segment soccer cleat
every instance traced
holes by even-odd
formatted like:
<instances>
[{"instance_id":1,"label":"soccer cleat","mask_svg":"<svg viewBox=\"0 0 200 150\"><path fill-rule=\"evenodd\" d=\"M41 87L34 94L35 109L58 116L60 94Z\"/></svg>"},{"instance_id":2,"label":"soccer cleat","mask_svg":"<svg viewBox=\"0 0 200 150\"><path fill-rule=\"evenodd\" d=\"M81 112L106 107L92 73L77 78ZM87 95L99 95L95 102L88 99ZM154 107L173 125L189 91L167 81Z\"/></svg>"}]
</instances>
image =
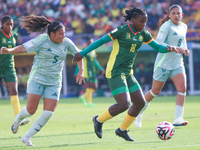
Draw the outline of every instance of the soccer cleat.
<instances>
[{"instance_id":1,"label":"soccer cleat","mask_svg":"<svg viewBox=\"0 0 200 150\"><path fill-rule=\"evenodd\" d=\"M184 121L183 118L179 117L179 118L174 119L173 124L173 126L186 126L188 123L188 121Z\"/></svg>"},{"instance_id":2,"label":"soccer cleat","mask_svg":"<svg viewBox=\"0 0 200 150\"><path fill-rule=\"evenodd\" d=\"M79 96L80 99L82 103L86 106L87 106L87 104L86 100L83 96L82 94L81 96Z\"/></svg>"},{"instance_id":3,"label":"soccer cleat","mask_svg":"<svg viewBox=\"0 0 200 150\"><path fill-rule=\"evenodd\" d=\"M142 114L139 114L134 121L134 123L137 128L141 128L142 126Z\"/></svg>"},{"instance_id":4,"label":"soccer cleat","mask_svg":"<svg viewBox=\"0 0 200 150\"><path fill-rule=\"evenodd\" d=\"M87 106L90 107L95 107L95 104L91 103L88 103Z\"/></svg>"},{"instance_id":5,"label":"soccer cleat","mask_svg":"<svg viewBox=\"0 0 200 150\"><path fill-rule=\"evenodd\" d=\"M94 126L94 130L98 138L102 138L102 127L103 123L101 123L96 120L98 116L94 116L93 119Z\"/></svg>"},{"instance_id":6,"label":"soccer cleat","mask_svg":"<svg viewBox=\"0 0 200 150\"><path fill-rule=\"evenodd\" d=\"M31 138L23 136L21 139L21 142L25 144L27 145L25 146L34 146L31 141Z\"/></svg>"},{"instance_id":7,"label":"soccer cleat","mask_svg":"<svg viewBox=\"0 0 200 150\"><path fill-rule=\"evenodd\" d=\"M115 132L117 136L121 137L127 141L135 141L135 140L131 138L128 134L128 131L127 130L123 131L119 130L121 129L119 127L118 130L117 128Z\"/></svg>"},{"instance_id":8,"label":"soccer cleat","mask_svg":"<svg viewBox=\"0 0 200 150\"><path fill-rule=\"evenodd\" d=\"M19 128L20 124L19 122L15 121L14 121L13 125L12 123L11 129L14 135L15 134L16 134Z\"/></svg>"},{"instance_id":9,"label":"soccer cleat","mask_svg":"<svg viewBox=\"0 0 200 150\"><path fill-rule=\"evenodd\" d=\"M24 119L20 122L20 126L26 125L30 123L31 121L31 119Z\"/></svg>"}]
</instances>

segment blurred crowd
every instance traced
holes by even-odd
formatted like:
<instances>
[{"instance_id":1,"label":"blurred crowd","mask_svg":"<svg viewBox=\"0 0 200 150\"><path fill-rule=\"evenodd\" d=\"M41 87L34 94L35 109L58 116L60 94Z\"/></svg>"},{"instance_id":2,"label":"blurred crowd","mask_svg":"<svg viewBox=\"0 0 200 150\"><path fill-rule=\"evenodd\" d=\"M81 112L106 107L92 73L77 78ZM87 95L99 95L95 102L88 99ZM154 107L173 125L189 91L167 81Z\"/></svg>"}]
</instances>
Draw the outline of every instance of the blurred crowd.
<instances>
[{"instance_id":1,"label":"blurred crowd","mask_svg":"<svg viewBox=\"0 0 200 150\"><path fill-rule=\"evenodd\" d=\"M146 27L149 31L154 30L158 30L159 26L159 20L165 16L169 7L173 4L178 4L182 7L184 15L183 21L187 24L189 29L200 29L200 0L137 0L0 0L0 19L4 15L10 15L14 20L14 30L18 31L19 35L25 36L27 35L31 36L31 37L38 33L27 33L26 30L20 28L20 17L33 14L38 15L42 15L46 16L50 20L57 20L62 22L66 27L66 36L68 37L79 34L92 34L95 36L100 36L112 30L118 26L125 24L124 19L125 10L133 6L143 7L147 11L149 19Z\"/></svg>"}]
</instances>

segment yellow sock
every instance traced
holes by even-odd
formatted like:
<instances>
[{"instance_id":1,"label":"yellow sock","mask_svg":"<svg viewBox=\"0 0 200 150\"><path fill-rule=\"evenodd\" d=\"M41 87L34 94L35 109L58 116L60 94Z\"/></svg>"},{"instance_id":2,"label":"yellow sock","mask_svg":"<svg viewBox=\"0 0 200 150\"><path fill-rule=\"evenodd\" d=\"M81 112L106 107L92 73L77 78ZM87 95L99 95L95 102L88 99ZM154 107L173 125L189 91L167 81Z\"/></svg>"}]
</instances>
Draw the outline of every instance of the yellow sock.
<instances>
[{"instance_id":1,"label":"yellow sock","mask_svg":"<svg viewBox=\"0 0 200 150\"><path fill-rule=\"evenodd\" d=\"M93 94L95 90L92 88L90 88L88 93L87 102L87 103L91 103L92 101L92 94Z\"/></svg>"},{"instance_id":2,"label":"yellow sock","mask_svg":"<svg viewBox=\"0 0 200 150\"><path fill-rule=\"evenodd\" d=\"M129 126L133 123L136 118L136 117L131 116L127 113L126 117L124 121L120 127L121 129L126 130L127 130Z\"/></svg>"},{"instance_id":3,"label":"yellow sock","mask_svg":"<svg viewBox=\"0 0 200 150\"><path fill-rule=\"evenodd\" d=\"M83 97L87 99L89 91L89 88L86 88L86 90L84 94L83 93Z\"/></svg>"},{"instance_id":4,"label":"yellow sock","mask_svg":"<svg viewBox=\"0 0 200 150\"><path fill-rule=\"evenodd\" d=\"M108 120L114 117L112 116L111 116L108 110L108 108L105 112L98 116L99 121L103 123Z\"/></svg>"},{"instance_id":5,"label":"yellow sock","mask_svg":"<svg viewBox=\"0 0 200 150\"><path fill-rule=\"evenodd\" d=\"M15 95L11 96L11 104L13 108L15 116L16 118L16 116L20 111L20 107L18 95Z\"/></svg>"}]
</instances>

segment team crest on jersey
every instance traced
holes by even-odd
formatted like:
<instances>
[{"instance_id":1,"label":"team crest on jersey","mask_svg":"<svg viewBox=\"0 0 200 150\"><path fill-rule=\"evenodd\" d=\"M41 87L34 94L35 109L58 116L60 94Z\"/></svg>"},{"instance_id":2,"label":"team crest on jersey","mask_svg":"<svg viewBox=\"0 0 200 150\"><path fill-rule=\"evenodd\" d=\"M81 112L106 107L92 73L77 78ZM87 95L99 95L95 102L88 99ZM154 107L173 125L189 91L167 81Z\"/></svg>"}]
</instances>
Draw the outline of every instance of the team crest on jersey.
<instances>
[{"instance_id":1,"label":"team crest on jersey","mask_svg":"<svg viewBox=\"0 0 200 150\"><path fill-rule=\"evenodd\" d=\"M121 77L121 79L125 79L126 77L126 76L122 74Z\"/></svg>"},{"instance_id":2,"label":"team crest on jersey","mask_svg":"<svg viewBox=\"0 0 200 150\"><path fill-rule=\"evenodd\" d=\"M139 37L139 41L142 42L143 40L143 36L141 34Z\"/></svg>"},{"instance_id":3,"label":"team crest on jersey","mask_svg":"<svg viewBox=\"0 0 200 150\"><path fill-rule=\"evenodd\" d=\"M131 37L130 33L126 33L126 39L131 39Z\"/></svg>"},{"instance_id":4,"label":"team crest on jersey","mask_svg":"<svg viewBox=\"0 0 200 150\"><path fill-rule=\"evenodd\" d=\"M6 43L6 38L2 38L2 43Z\"/></svg>"}]
</instances>

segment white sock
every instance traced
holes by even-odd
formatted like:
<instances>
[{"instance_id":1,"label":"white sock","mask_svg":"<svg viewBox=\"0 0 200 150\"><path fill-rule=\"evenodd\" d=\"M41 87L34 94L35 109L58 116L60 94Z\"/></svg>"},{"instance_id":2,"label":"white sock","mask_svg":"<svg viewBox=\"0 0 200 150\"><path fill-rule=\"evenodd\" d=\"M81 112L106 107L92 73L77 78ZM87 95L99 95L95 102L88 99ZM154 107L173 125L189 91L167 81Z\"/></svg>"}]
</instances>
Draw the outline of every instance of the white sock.
<instances>
[{"instance_id":1,"label":"white sock","mask_svg":"<svg viewBox=\"0 0 200 150\"><path fill-rule=\"evenodd\" d=\"M176 105L175 112L175 119L180 117L181 118L182 118L184 111L184 107L180 106L181 105Z\"/></svg>"},{"instance_id":2,"label":"white sock","mask_svg":"<svg viewBox=\"0 0 200 150\"><path fill-rule=\"evenodd\" d=\"M28 117L33 116L27 111L26 107L24 107L20 110L19 115L18 113L15 119L15 121L20 122L24 119Z\"/></svg>"},{"instance_id":3,"label":"white sock","mask_svg":"<svg viewBox=\"0 0 200 150\"><path fill-rule=\"evenodd\" d=\"M41 116L38 118L37 119L33 124L26 134L24 136L32 138L31 137L33 136L42 129L42 128L48 121L53 114L55 112L44 110Z\"/></svg>"},{"instance_id":4,"label":"white sock","mask_svg":"<svg viewBox=\"0 0 200 150\"><path fill-rule=\"evenodd\" d=\"M141 114L139 115L143 114L144 110L148 109L147 108L150 104L151 103L147 101L146 100L145 105L141 110L139 114Z\"/></svg>"}]
</instances>

